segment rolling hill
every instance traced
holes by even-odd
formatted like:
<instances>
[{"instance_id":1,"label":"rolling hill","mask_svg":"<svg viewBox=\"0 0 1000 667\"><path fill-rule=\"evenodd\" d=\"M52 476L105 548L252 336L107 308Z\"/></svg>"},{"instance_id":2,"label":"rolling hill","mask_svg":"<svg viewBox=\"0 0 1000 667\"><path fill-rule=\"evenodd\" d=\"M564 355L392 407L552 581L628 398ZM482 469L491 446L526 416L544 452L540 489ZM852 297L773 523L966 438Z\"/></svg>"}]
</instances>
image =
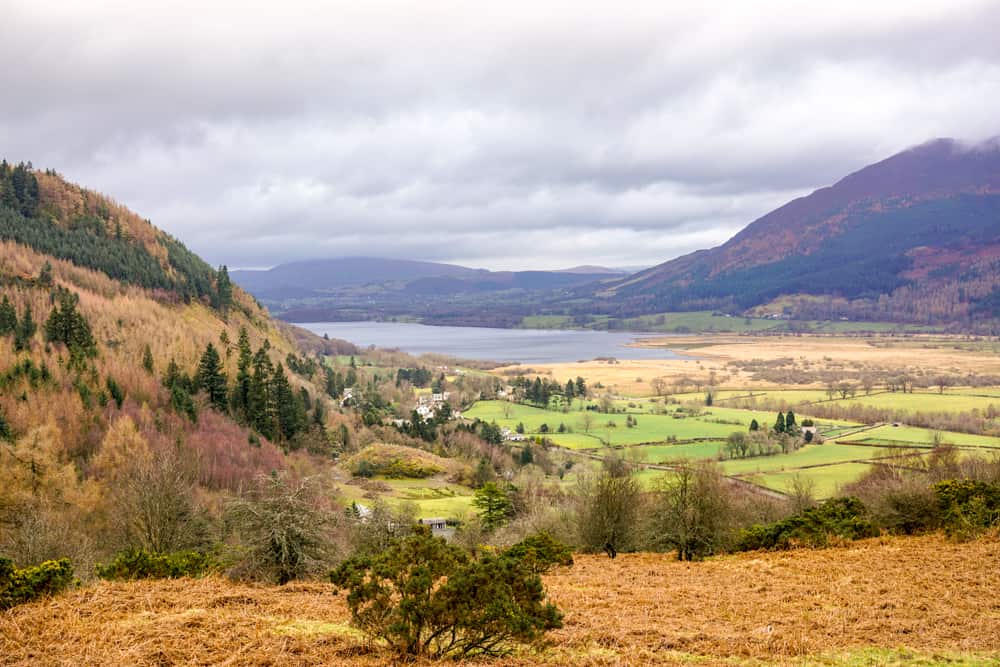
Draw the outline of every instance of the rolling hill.
<instances>
[{"instance_id":1,"label":"rolling hill","mask_svg":"<svg viewBox=\"0 0 1000 667\"><path fill-rule=\"evenodd\" d=\"M372 319L400 316L417 316L440 323L486 323L483 311L504 308L559 294L583 285L624 276L625 272L594 266L582 266L552 271L492 271L439 263L369 257L347 257L286 263L267 270L240 270L232 272L232 278L282 318L293 321Z\"/></svg>"},{"instance_id":2,"label":"rolling hill","mask_svg":"<svg viewBox=\"0 0 1000 667\"><path fill-rule=\"evenodd\" d=\"M740 313L781 312L796 318L825 318L834 317L926 323L967 322L1000 318L1000 139L969 146L939 138L852 173L835 184L788 203L752 223L722 246L689 254L602 287L597 295L613 304L610 311L621 316L667 311L717 309Z\"/></svg>"}]
</instances>

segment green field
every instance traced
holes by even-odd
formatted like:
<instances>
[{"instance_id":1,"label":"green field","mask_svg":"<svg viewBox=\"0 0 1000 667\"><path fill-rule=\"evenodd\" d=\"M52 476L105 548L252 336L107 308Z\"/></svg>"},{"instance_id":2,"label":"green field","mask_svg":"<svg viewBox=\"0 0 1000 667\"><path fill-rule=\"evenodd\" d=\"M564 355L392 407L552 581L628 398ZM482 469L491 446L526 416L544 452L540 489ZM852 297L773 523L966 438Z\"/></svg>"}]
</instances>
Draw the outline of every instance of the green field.
<instances>
[{"instance_id":1,"label":"green field","mask_svg":"<svg viewBox=\"0 0 1000 667\"><path fill-rule=\"evenodd\" d=\"M889 456L892 452L883 448L832 444L807 445L792 453L742 459L723 460L720 465L727 474L738 475L779 472L807 466L826 466L839 463Z\"/></svg>"},{"instance_id":2,"label":"green field","mask_svg":"<svg viewBox=\"0 0 1000 667\"><path fill-rule=\"evenodd\" d=\"M895 410L905 413L924 412L966 412L976 409L984 412L991 404L1000 410L1000 398L952 393L940 394L935 391L910 393L894 392L873 394L869 396L858 395L852 398L838 400L830 403L846 405L855 404Z\"/></svg>"},{"instance_id":3,"label":"green field","mask_svg":"<svg viewBox=\"0 0 1000 667\"><path fill-rule=\"evenodd\" d=\"M519 422L523 424L527 435L543 435L540 430L543 423L549 427L545 435L555 444L577 449L664 442L672 437L678 440L689 440L706 438L723 439L735 431L745 431L754 417L762 424L769 424L775 418L770 412L756 412L723 408L706 408L704 414L697 416L683 416L688 413L654 414L637 412L637 426L630 428L626 426L627 414L606 414L576 410L565 412L549 410L501 401L479 401L462 415L466 418L493 422L513 430ZM556 433L560 423L569 428L571 433ZM592 423L588 429L584 422L589 417ZM670 406L673 411L678 406Z\"/></svg>"},{"instance_id":4,"label":"green field","mask_svg":"<svg viewBox=\"0 0 1000 667\"><path fill-rule=\"evenodd\" d=\"M871 469L870 464L850 462L816 468L759 474L748 477L746 479L762 486L785 492L790 491L797 476L812 483L813 491L817 498L827 498L835 495L841 487L857 480Z\"/></svg>"},{"instance_id":5,"label":"green field","mask_svg":"<svg viewBox=\"0 0 1000 667\"><path fill-rule=\"evenodd\" d=\"M890 425L880 427L862 432L854 436L848 436L842 441L847 442L860 442L865 444L880 445L918 446L929 447L934 444L935 434L939 434L942 443L964 446L1000 448L1000 438L952 432L905 426L894 427Z\"/></svg>"}]
</instances>

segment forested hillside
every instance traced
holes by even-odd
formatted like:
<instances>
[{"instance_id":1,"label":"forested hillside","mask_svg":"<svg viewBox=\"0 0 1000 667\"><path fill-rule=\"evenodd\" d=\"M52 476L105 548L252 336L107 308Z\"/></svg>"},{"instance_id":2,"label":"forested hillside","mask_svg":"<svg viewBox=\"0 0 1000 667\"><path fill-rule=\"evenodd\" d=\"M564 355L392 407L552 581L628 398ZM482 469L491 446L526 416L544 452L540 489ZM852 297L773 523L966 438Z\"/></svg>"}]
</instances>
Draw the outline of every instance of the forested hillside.
<instances>
[{"instance_id":1,"label":"forested hillside","mask_svg":"<svg viewBox=\"0 0 1000 667\"><path fill-rule=\"evenodd\" d=\"M249 295L230 283L224 267L214 270L175 239L108 198L64 181L58 175L4 162L0 166L0 551L26 563L68 555L86 564L109 548L138 542L166 548L193 547L199 538L192 522L168 535L156 534L142 518L142 490L161 489L180 516L207 516L214 494L250 483L257 476L289 468L297 451L328 456L337 443L325 430L331 422L325 374ZM319 339L309 342L315 351L352 353L352 346Z\"/></svg>"},{"instance_id":2,"label":"forested hillside","mask_svg":"<svg viewBox=\"0 0 1000 667\"><path fill-rule=\"evenodd\" d=\"M182 245L121 205L25 164L3 165L0 192L0 607L9 604L10 576L53 577L67 586L74 573L83 579L136 568L226 569L235 576L283 581L319 571L333 563L333 531L344 554L372 537L360 531L361 512L343 514L360 495L344 491L354 472L362 480L380 465L410 475L417 459L443 462L429 471L448 484L487 480L514 465L514 453L495 447L499 430L456 423L447 396L459 406L468 404L499 382L486 374L446 375L405 354L358 349L349 343L318 337L275 320L249 295L229 281L225 266L215 271ZM377 485L360 490L373 506L385 489ZM412 511L391 520L402 527L413 524Z\"/></svg>"}]
</instances>

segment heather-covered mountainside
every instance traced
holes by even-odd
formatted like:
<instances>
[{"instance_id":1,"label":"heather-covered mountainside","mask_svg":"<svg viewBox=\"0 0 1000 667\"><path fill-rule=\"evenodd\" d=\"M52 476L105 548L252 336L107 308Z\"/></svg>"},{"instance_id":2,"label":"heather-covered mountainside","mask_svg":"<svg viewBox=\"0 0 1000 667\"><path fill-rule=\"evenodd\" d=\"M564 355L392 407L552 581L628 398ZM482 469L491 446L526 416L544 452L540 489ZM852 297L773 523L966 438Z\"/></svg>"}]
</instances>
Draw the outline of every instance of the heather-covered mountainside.
<instances>
[{"instance_id":1,"label":"heather-covered mountainside","mask_svg":"<svg viewBox=\"0 0 1000 667\"><path fill-rule=\"evenodd\" d=\"M817 318L840 316L863 319L932 323L970 322L1000 318L1000 141L994 140L970 147L945 138L915 147L853 173L835 184L789 203L753 222L721 247L692 253L629 277L600 292L614 304L612 309L623 315L676 310L719 309L741 312L770 305L794 317Z\"/></svg>"}]
</instances>

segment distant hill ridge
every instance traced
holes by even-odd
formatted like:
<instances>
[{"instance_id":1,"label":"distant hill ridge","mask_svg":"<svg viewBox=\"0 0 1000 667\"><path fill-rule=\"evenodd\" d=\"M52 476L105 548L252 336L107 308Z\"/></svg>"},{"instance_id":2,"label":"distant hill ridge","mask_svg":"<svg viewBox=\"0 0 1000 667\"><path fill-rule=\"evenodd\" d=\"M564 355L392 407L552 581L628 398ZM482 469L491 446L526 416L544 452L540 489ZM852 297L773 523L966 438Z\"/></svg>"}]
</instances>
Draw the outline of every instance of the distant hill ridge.
<instances>
[{"instance_id":1,"label":"distant hill ridge","mask_svg":"<svg viewBox=\"0 0 1000 667\"><path fill-rule=\"evenodd\" d=\"M300 261L282 264L268 270L235 270L230 274L236 282L259 298L266 300L305 297L339 289L372 284L383 285L392 290L418 294L444 294L460 292L474 293L512 289L548 289L581 284L621 275L625 272L594 266L583 266L553 271L493 271L435 262L372 257L344 257Z\"/></svg>"},{"instance_id":2,"label":"distant hill ridge","mask_svg":"<svg viewBox=\"0 0 1000 667\"><path fill-rule=\"evenodd\" d=\"M851 174L831 186L794 200L753 222L722 246L689 254L602 287L598 293L620 315L711 308L746 311L782 298L783 307L795 317L839 316L921 322L956 321L1000 316L1000 261L1000 140L994 139L970 146L951 139L937 139L900 153Z\"/></svg>"}]
</instances>

